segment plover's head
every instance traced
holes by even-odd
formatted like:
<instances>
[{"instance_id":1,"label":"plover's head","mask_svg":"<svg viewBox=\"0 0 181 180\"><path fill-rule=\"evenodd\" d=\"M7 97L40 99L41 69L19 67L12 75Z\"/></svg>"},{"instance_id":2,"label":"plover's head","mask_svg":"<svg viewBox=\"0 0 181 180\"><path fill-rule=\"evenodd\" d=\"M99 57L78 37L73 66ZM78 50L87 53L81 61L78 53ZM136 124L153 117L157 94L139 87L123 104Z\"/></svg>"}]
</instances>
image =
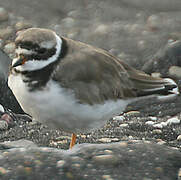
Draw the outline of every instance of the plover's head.
<instances>
[{"instance_id":1,"label":"plover's head","mask_svg":"<svg viewBox=\"0 0 181 180\"><path fill-rule=\"evenodd\" d=\"M16 56L13 60L12 63L12 67L18 70L19 71L32 71L40 69L57 60L61 52L61 48L62 42L61 38L54 32L50 30L38 28L31 28L22 32L21 31L15 41L16 47Z\"/></svg>"}]
</instances>

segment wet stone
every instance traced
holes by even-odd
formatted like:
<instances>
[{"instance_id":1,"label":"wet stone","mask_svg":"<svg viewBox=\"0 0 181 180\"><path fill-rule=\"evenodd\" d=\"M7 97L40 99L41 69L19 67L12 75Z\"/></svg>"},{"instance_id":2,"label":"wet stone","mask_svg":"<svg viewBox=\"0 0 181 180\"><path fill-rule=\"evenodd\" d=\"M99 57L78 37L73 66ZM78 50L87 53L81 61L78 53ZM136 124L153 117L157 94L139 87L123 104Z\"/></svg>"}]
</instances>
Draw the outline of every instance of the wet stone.
<instances>
[{"instance_id":1,"label":"wet stone","mask_svg":"<svg viewBox=\"0 0 181 180\"><path fill-rule=\"evenodd\" d=\"M0 22L3 21L7 21L9 17L8 13L4 8L0 7Z\"/></svg>"},{"instance_id":2,"label":"wet stone","mask_svg":"<svg viewBox=\"0 0 181 180\"><path fill-rule=\"evenodd\" d=\"M114 165L118 163L118 158L116 156L112 155L98 155L93 157L93 161L98 164L107 165Z\"/></svg>"},{"instance_id":3,"label":"wet stone","mask_svg":"<svg viewBox=\"0 0 181 180\"><path fill-rule=\"evenodd\" d=\"M13 31L14 30L10 27L6 27L8 28L0 29L0 38L3 39L7 39L12 35Z\"/></svg>"},{"instance_id":4,"label":"wet stone","mask_svg":"<svg viewBox=\"0 0 181 180\"><path fill-rule=\"evenodd\" d=\"M177 66L171 66L169 69L169 75L173 77L175 77L179 79L181 78L181 67Z\"/></svg>"},{"instance_id":5,"label":"wet stone","mask_svg":"<svg viewBox=\"0 0 181 180\"><path fill-rule=\"evenodd\" d=\"M33 25L29 23L24 21L19 21L21 22L17 22L15 25L16 32L17 31L19 31L25 29L33 27L31 26Z\"/></svg>"},{"instance_id":6,"label":"wet stone","mask_svg":"<svg viewBox=\"0 0 181 180\"><path fill-rule=\"evenodd\" d=\"M4 46L4 51L8 54L12 54L15 50L15 43L11 42L9 43Z\"/></svg>"}]
</instances>

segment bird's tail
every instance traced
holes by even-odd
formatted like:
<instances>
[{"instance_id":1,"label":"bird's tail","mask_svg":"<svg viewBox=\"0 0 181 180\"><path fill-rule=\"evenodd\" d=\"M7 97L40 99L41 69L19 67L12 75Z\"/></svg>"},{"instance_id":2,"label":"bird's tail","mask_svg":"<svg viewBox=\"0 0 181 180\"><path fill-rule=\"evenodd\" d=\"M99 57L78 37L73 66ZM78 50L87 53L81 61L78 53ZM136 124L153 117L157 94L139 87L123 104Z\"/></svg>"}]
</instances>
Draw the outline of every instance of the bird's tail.
<instances>
[{"instance_id":1,"label":"bird's tail","mask_svg":"<svg viewBox=\"0 0 181 180\"><path fill-rule=\"evenodd\" d=\"M177 85L174 80L173 80L169 78L156 78L146 74L142 73L137 76L138 77L134 77L133 76L132 81L136 90L137 96L142 96L154 94L166 95L171 94L179 94L179 90Z\"/></svg>"}]
</instances>

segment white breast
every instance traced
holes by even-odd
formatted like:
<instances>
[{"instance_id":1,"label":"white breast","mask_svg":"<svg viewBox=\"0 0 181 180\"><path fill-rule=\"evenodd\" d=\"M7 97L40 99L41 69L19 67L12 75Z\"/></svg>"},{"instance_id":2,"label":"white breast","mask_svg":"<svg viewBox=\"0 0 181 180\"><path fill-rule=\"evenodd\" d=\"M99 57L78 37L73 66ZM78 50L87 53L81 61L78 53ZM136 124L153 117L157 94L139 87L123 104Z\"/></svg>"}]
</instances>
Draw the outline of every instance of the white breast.
<instances>
[{"instance_id":1,"label":"white breast","mask_svg":"<svg viewBox=\"0 0 181 180\"><path fill-rule=\"evenodd\" d=\"M72 91L60 87L60 85L52 81L48 82L47 86L42 91L38 90L38 91L29 92L27 87L25 83L21 80L21 75L10 75L8 80L8 84L24 111L31 115L36 120L46 124L51 127L61 129L72 132L77 133L75 132L89 131L92 129L98 128L104 125L107 120L123 111L127 105L131 101L125 100L111 101L107 101L103 104L90 105L80 104L76 101L75 97Z\"/></svg>"}]
</instances>

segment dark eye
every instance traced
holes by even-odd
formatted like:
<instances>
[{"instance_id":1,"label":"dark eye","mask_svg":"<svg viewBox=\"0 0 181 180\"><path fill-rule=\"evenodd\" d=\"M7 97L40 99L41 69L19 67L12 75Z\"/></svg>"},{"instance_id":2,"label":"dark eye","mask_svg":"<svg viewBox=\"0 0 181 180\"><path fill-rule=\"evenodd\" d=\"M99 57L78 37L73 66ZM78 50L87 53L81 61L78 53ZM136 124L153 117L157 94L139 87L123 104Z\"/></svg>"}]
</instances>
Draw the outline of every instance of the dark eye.
<instances>
[{"instance_id":1,"label":"dark eye","mask_svg":"<svg viewBox=\"0 0 181 180\"><path fill-rule=\"evenodd\" d=\"M38 53L43 54L47 51L46 50L45 48L42 48L38 50Z\"/></svg>"}]
</instances>

